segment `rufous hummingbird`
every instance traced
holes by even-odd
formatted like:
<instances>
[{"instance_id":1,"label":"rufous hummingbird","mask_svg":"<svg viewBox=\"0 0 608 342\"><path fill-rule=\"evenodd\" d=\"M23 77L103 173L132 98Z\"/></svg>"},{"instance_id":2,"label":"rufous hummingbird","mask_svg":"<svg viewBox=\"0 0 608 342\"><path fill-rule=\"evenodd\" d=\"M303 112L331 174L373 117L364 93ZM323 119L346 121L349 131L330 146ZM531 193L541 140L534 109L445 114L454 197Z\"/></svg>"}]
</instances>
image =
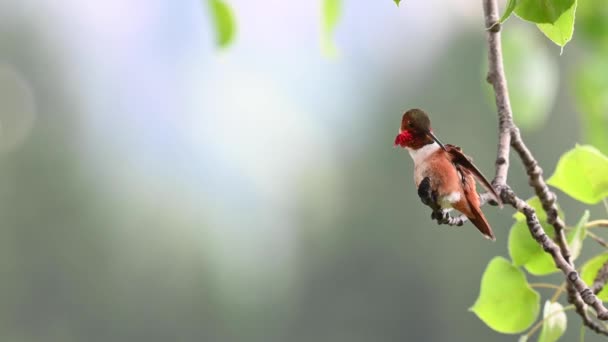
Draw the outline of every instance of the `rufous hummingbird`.
<instances>
[{"instance_id":1,"label":"rufous hummingbird","mask_svg":"<svg viewBox=\"0 0 608 342\"><path fill-rule=\"evenodd\" d=\"M407 149L414 162L414 179L419 195L423 202L434 210L439 209L445 213L445 209L453 208L465 215L487 239L496 240L493 232L480 207L480 197L476 189L475 179L492 195L497 203L501 205L500 198L487 180L472 162L470 158L465 155L459 147L447 144L442 144L432 131L429 117L422 109L411 109L404 113L398 135L396 136L394 144Z\"/></svg>"}]
</instances>

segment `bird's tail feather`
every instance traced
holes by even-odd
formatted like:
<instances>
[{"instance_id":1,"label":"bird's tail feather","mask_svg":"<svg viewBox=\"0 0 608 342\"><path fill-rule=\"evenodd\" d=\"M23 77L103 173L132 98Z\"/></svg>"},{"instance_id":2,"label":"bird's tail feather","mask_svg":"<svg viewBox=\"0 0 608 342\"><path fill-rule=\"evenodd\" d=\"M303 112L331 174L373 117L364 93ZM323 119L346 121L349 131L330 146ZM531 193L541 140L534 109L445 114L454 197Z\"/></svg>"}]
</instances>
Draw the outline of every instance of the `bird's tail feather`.
<instances>
[{"instance_id":1,"label":"bird's tail feather","mask_svg":"<svg viewBox=\"0 0 608 342\"><path fill-rule=\"evenodd\" d=\"M474 216L469 217L469 219L485 237L493 241L497 240L496 239L490 226L488 222L483 214L480 209L475 207L471 206L471 211Z\"/></svg>"}]
</instances>

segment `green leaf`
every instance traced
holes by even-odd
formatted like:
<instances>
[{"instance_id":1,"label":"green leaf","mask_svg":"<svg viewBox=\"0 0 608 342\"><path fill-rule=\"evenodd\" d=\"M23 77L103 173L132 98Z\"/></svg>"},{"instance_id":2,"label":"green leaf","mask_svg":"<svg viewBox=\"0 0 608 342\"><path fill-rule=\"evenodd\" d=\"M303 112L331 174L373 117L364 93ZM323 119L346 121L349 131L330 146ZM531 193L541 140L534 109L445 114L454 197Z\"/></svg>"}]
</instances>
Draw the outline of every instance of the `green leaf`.
<instances>
[{"instance_id":1,"label":"green leaf","mask_svg":"<svg viewBox=\"0 0 608 342\"><path fill-rule=\"evenodd\" d=\"M322 4L321 23L322 27L321 32L321 41L323 53L327 56L333 57L337 55L338 50L334 42L333 35L339 19L341 10L341 0L322 0Z\"/></svg>"},{"instance_id":2,"label":"green leaf","mask_svg":"<svg viewBox=\"0 0 608 342\"><path fill-rule=\"evenodd\" d=\"M547 183L559 189L575 199L587 204L595 204L608 196L608 158L593 146L587 145L576 145L576 147L562 155L558 163L555 171Z\"/></svg>"},{"instance_id":3,"label":"green leaf","mask_svg":"<svg viewBox=\"0 0 608 342\"><path fill-rule=\"evenodd\" d=\"M576 0L519 0L515 9L515 13L522 19L536 23L553 23L565 12L575 4Z\"/></svg>"},{"instance_id":4,"label":"green leaf","mask_svg":"<svg viewBox=\"0 0 608 342\"><path fill-rule=\"evenodd\" d=\"M552 303L546 300L543 311L543 318L544 320L541 332L538 339L538 342L556 342L564 333L567 326L567 318L562 305L557 302Z\"/></svg>"},{"instance_id":5,"label":"green leaf","mask_svg":"<svg viewBox=\"0 0 608 342\"><path fill-rule=\"evenodd\" d=\"M519 212L513 215L516 220L510 231L508 246L510 256L515 266L524 266L529 273L540 276L554 273L559 271L555 265L553 258L547 253L541 247L532 237L529 231L524 215ZM549 237L553 238L555 234L554 228L547 223L547 216L543 209L540 201L537 197L533 197L526 202L536 210L537 216L541 225ZM563 212L559 209L558 214L563 220Z\"/></svg>"},{"instance_id":6,"label":"green leaf","mask_svg":"<svg viewBox=\"0 0 608 342\"><path fill-rule=\"evenodd\" d=\"M223 48L228 46L234 40L236 29L236 23L230 6L222 0L208 0L209 7L215 29L216 39L216 43L218 46Z\"/></svg>"},{"instance_id":7,"label":"green leaf","mask_svg":"<svg viewBox=\"0 0 608 342\"><path fill-rule=\"evenodd\" d=\"M589 210L585 210L581 218L573 230L569 231L567 235L567 238L571 253L572 260L576 260L580 254L582 250L583 242L586 236L586 229L585 227L589 219L590 214Z\"/></svg>"},{"instance_id":8,"label":"green leaf","mask_svg":"<svg viewBox=\"0 0 608 342\"><path fill-rule=\"evenodd\" d=\"M559 69L555 57L550 54L538 35L533 34L532 30L536 30L530 26L514 25L503 31L502 39L504 64L506 76L509 82L509 90L515 123L522 129L528 131L533 131L541 129L548 119L557 95L559 80ZM491 86L486 85L487 98L493 103L494 99ZM487 62L482 72L487 71Z\"/></svg>"},{"instance_id":9,"label":"green leaf","mask_svg":"<svg viewBox=\"0 0 608 342\"><path fill-rule=\"evenodd\" d=\"M608 253L604 253L598 255L594 257L588 261L582 266L580 275L582 280L589 286L593 283L596 276L598 272L602 266L608 259ZM608 288L604 287L597 295L600 300L604 301L608 301Z\"/></svg>"},{"instance_id":10,"label":"green leaf","mask_svg":"<svg viewBox=\"0 0 608 342\"><path fill-rule=\"evenodd\" d=\"M608 153L608 118L608 78L604 76L608 73L608 59L605 54L597 53L587 57L579 64L578 69L574 75L574 91L576 103L580 113L581 122L583 129L586 142L591 144L607 155ZM608 46L608 27L606 30L606 46ZM608 12L608 6L597 10ZM608 22L608 14L605 22Z\"/></svg>"},{"instance_id":11,"label":"green leaf","mask_svg":"<svg viewBox=\"0 0 608 342\"><path fill-rule=\"evenodd\" d=\"M393 0L398 7L399 5L401 1L402 0Z\"/></svg>"},{"instance_id":12,"label":"green leaf","mask_svg":"<svg viewBox=\"0 0 608 342\"><path fill-rule=\"evenodd\" d=\"M526 222L515 222L510 231L509 238L509 253L514 264L518 266L524 266L529 273L539 276L550 274L558 271L551 256L543 250L541 246L532 238ZM549 236L553 236L554 232L552 227L546 224L542 224L545 231Z\"/></svg>"},{"instance_id":13,"label":"green leaf","mask_svg":"<svg viewBox=\"0 0 608 342\"><path fill-rule=\"evenodd\" d=\"M576 6L576 0L571 7L560 15L555 22L551 23L540 23L536 26L551 40L556 44L563 48L571 39L574 31L575 14L577 5Z\"/></svg>"},{"instance_id":14,"label":"green leaf","mask_svg":"<svg viewBox=\"0 0 608 342\"><path fill-rule=\"evenodd\" d=\"M500 23L504 23L510 16L514 10L517 4L517 0L509 0L509 1L506 8L504 13L500 19L499 21Z\"/></svg>"},{"instance_id":15,"label":"green leaf","mask_svg":"<svg viewBox=\"0 0 608 342\"><path fill-rule=\"evenodd\" d=\"M530 287L523 272L502 257L494 257L488 265L482 277L480 293L475 303L470 309L486 324L491 328L502 333L518 333L527 329L537 318L540 308L540 295Z\"/></svg>"}]
</instances>

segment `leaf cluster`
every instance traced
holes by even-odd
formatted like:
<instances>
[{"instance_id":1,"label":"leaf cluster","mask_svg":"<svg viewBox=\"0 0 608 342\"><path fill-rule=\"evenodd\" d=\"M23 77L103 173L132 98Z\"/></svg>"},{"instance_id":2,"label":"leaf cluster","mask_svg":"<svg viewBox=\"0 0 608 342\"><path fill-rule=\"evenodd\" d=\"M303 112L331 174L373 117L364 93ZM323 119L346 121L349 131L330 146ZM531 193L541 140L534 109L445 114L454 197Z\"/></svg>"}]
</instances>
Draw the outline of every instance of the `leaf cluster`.
<instances>
[{"instance_id":1,"label":"leaf cluster","mask_svg":"<svg viewBox=\"0 0 608 342\"><path fill-rule=\"evenodd\" d=\"M514 216L514 223L510 231L508 244L511 261L501 257L496 257L490 261L482 277L479 296L471 309L479 318L491 328L501 333L518 334L528 330L526 334L522 335L520 341L527 341L536 331L541 330L538 341L557 341L566 330L567 318L563 312L573 307L563 305L558 302L559 294L563 292L565 284L529 283L525 272L535 276L546 276L559 271L550 255L543 250L537 242L533 240L523 215L517 212ZM608 158L595 148L588 145L579 145L565 153L559 160L555 171L548 181L550 185L562 191L573 198L587 204L597 204L608 199ZM577 259L580 255L589 230L599 225L589 221L590 213L586 209L573 226L568 226L567 241L572 253L572 260ZM589 259L581 268L581 277L588 284L592 284L599 270L608 260L608 251ZM547 221L547 217L538 198L534 197L526 202L535 209L542 226L549 236L554 235L554 228ZM534 327L530 328L539 317L541 298L538 288L555 288L555 294L545 301L542 317ZM608 290L602 290L599 294L599 299L608 300ZM564 213L559 209L559 216L565 220Z\"/></svg>"}]
</instances>

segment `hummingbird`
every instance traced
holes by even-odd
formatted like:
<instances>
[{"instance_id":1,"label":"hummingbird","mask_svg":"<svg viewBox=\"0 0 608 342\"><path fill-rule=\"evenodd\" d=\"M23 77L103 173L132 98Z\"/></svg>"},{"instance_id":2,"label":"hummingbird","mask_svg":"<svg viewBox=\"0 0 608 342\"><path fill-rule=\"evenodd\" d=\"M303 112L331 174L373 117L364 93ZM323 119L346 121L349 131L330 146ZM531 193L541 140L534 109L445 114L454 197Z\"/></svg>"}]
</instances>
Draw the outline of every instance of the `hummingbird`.
<instances>
[{"instance_id":1,"label":"hummingbird","mask_svg":"<svg viewBox=\"0 0 608 342\"><path fill-rule=\"evenodd\" d=\"M395 139L394 145L407 149L414 162L414 181L422 202L435 210L440 210L446 215L452 207L466 216L486 238L495 241L495 237L490 225L481 210L480 197L476 188L475 179L489 192L497 203L502 206L499 196L484 176L472 162L471 158L465 155L460 147L448 144L442 144L432 131L429 117L422 109L410 109L403 114L399 132Z\"/></svg>"}]
</instances>

